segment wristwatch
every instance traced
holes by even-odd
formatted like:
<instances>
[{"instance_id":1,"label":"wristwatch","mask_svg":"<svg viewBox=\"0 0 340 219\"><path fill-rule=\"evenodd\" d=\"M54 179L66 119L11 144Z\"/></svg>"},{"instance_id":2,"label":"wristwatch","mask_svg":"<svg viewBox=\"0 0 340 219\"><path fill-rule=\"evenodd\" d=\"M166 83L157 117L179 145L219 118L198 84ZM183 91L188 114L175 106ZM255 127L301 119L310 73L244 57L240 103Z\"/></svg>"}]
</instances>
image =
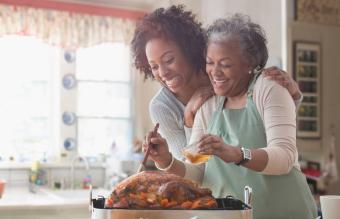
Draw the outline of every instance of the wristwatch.
<instances>
[{"instance_id":1,"label":"wristwatch","mask_svg":"<svg viewBox=\"0 0 340 219\"><path fill-rule=\"evenodd\" d=\"M243 147L241 147L242 159L240 162L236 163L236 165L241 165L246 163L251 160L252 156L251 154L251 150Z\"/></svg>"}]
</instances>

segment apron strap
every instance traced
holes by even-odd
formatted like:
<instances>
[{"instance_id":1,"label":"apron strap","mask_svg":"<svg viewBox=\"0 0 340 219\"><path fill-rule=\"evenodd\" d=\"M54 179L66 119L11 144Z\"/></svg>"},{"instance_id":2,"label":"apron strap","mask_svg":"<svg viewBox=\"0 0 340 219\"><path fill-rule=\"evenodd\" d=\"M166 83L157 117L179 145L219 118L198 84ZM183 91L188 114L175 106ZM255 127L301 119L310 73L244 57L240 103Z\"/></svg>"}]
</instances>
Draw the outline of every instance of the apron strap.
<instances>
[{"instance_id":1,"label":"apron strap","mask_svg":"<svg viewBox=\"0 0 340 219\"><path fill-rule=\"evenodd\" d=\"M219 104L217 108L218 111L222 111L224 107L224 103L227 101L227 97L223 96L222 98L221 96L221 99L218 104Z\"/></svg>"},{"instance_id":2,"label":"apron strap","mask_svg":"<svg viewBox=\"0 0 340 219\"><path fill-rule=\"evenodd\" d=\"M260 76L261 72L256 72L258 73L254 73L254 76L248 87L247 96L252 99L253 97L253 92L255 83L258 77Z\"/></svg>"}]
</instances>

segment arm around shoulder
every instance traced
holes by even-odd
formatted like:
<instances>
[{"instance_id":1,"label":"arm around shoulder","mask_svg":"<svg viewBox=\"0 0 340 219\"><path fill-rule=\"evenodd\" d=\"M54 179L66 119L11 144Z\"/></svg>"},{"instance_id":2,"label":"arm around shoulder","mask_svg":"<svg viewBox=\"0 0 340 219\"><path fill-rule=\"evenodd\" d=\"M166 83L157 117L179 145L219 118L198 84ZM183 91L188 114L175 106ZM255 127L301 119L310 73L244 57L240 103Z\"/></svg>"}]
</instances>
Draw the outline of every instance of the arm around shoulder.
<instances>
[{"instance_id":1,"label":"arm around shoulder","mask_svg":"<svg viewBox=\"0 0 340 219\"><path fill-rule=\"evenodd\" d=\"M262 173L272 175L276 175L285 174L289 172L293 166L298 166L297 160L298 154L296 146L296 115L294 102L286 89L279 85L264 78L260 82L260 86L257 86L256 95L256 105L263 119L267 140L267 147L261 148L266 151L268 155L268 161L266 166Z\"/></svg>"}]
</instances>

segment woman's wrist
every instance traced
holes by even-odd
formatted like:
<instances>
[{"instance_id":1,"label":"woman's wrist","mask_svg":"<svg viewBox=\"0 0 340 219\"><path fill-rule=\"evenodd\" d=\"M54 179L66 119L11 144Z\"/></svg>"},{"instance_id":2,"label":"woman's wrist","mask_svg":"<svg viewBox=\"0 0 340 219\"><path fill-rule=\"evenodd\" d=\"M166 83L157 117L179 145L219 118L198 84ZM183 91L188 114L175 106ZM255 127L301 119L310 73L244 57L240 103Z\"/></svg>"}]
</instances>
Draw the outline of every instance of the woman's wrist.
<instances>
[{"instance_id":1,"label":"woman's wrist","mask_svg":"<svg viewBox=\"0 0 340 219\"><path fill-rule=\"evenodd\" d=\"M295 101L300 100L302 95L301 96L301 92L297 91L296 93L292 95L293 100Z\"/></svg>"},{"instance_id":2,"label":"woman's wrist","mask_svg":"<svg viewBox=\"0 0 340 219\"><path fill-rule=\"evenodd\" d=\"M163 161L165 162L155 162L155 164L156 168L162 171L168 171L170 168L171 170L171 168L173 164L175 159L173 155L170 152L169 154L170 158L169 156L168 158Z\"/></svg>"},{"instance_id":3,"label":"woman's wrist","mask_svg":"<svg viewBox=\"0 0 340 219\"><path fill-rule=\"evenodd\" d=\"M243 158L242 154L241 147L234 147L234 156L235 158L233 162L236 163L240 163Z\"/></svg>"},{"instance_id":4,"label":"woman's wrist","mask_svg":"<svg viewBox=\"0 0 340 219\"><path fill-rule=\"evenodd\" d=\"M186 127L191 128L193 126L194 120L194 114L190 111L188 110L184 112L184 124Z\"/></svg>"},{"instance_id":5,"label":"woman's wrist","mask_svg":"<svg viewBox=\"0 0 340 219\"><path fill-rule=\"evenodd\" d=\"M299 100L301 98L302 94L300 90L299 91L299 87L297 83L295 82L294 81L296 89L296 90L292 95L293 100Z\"/></svg>"}]
</instances>

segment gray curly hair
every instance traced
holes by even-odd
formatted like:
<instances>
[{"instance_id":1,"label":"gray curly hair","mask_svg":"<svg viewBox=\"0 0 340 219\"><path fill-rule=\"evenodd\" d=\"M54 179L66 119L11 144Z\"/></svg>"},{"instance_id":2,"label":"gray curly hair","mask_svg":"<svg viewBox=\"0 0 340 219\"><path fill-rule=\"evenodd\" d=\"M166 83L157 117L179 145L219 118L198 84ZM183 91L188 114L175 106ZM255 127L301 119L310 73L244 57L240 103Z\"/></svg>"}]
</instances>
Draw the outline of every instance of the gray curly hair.
<instances>
[{"instance_id":1,"label":"gray curly hair","mask_svg":"<svg viewBox=\"0 0 340 219\"><path fill-rule=\"evenodd\" d=\"M238 39L240 43L241 52L250 64L254 69L259 70L263 69L267 61L268 57L268 50L266 44L267 42L264 30L261 26L251 21L249 16L244 15L240 14L236 14L224 19L217 19L214 23L209 26L207 30L208 44L214 42L225 42L231 39Z\"/></svg>"}]
</instances>

